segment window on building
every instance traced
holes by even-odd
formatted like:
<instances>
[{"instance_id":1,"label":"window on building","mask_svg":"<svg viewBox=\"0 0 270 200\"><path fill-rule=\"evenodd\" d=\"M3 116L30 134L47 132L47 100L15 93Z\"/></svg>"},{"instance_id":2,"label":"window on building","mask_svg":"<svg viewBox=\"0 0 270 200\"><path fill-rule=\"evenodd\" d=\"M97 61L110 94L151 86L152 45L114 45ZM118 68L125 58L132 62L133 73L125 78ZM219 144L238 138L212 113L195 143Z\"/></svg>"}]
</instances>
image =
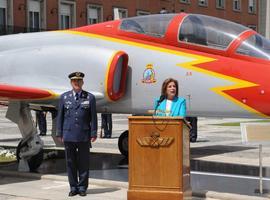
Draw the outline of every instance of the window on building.
<instances>
[{"instance_id":1,"label":"window on building","mask_svg":"<svg viewBox=\"0 0 270 200\"><path fill-rule=\"evenodd\" d=\"M240 11L241 9L241 0L233 0L233 10L236 11Z\"/></svg>"},{"instance_id":2,"label":"window on building","mask_svg":"<svg viewBox=\"0 0 270 200\"><path fill-rule=\"evenodd\" d=\"M199 7L200 6L208 6L208 0L198 0Z\"/></svg>"},{"instance_id":3,"label":"window on building","mask_svg":"<svg viewBox=\"0 0 270 200\"><path fill-rule=\"evenodd\" d=\"M40 1L30 0L29 0L28 11L28 23L29 31L38 31L40 28Z\"/></svg>"},{"instance_id":4,"label":"window on building","mask_svg":"<svg viewBox=\"0 0 270 200\"><path fill-rule=\"evenodd\" d=\"M115 7L114 10L114 19L115 19L119 18L118 17L117 18L118 14L120 19L125 18L129 17L128 16L128 10L123 8L119 8Z\"/></svg>"},{"instance_id":5,"label":"window on building","mask_svg":"<svg viewBox=\"0 0 270 200\"><path fill-rule=\"evenodd\" d=\"M103 7L99 5L90 5L89 4L87 13L88 19L88 24L94 24L99 23L103 21Z\"/></svg>"},{"instance_id":6,"label":"window on building","mask_svg":"<svg viewBox=\"0 0 270 200\"><path fill-rule=\"evenodd\" d=\"M225 0L216 0L216 8L223 9L225 8Z\"/></svg>"},{"instance_id":7,"label":"window on building","mask_svg":"<svg viewBox=\"0 0 270 200\"><path fill-rule=\"evenodd\" d=\"M67 29L71 27L71 5L67 4L61 4L60 11L60 29Z\"/></svg>"},{"instance_id":8,"label":"window on building","mask_svg":"<svg viewBox=\"0 0 270 200\"><path fill-rule=\"evenodd\" d=\"M170 12L164 7L160 10L159 14L168 14Z\"/></svg>"},{"instance_id":9,"label":"window on building","mask_svg":"<svg viewBox=\"0 0 270 200\"><path fill-rule=\"evenodd\" d=\"M1 30L6 28L7 16L7 1L5 0L1 1L0 2L0 28Z\"/></svg>"},{"instance_id":10,"label":"window on building","mask_svg":"<svg viewBox=\"0 0 270 200\"><path fill-rule=\"evenodd\" d=\"M248 28L255 30L253 31L257 31L257 26L255 25L249 25L246 27L250 27Z\"/></svg>"},{"instance_id":11,"label":"window on building","mask_svg":"<svg viewBox=\"0 0 270 200\"><path fill-rule=\"evenodd\" d=\"M0 8L0 29L2 29L5 25L6 27L6 9L4 8Z\"/></svg>"},{"instance_id":12,"label":"window on building","mask_svg":"<svg viewBox=\"0 0 270 200\"><path fill-rule=\"evenodd\" d=\"M147 11L145 11L137 10L137 16L148 15L151 13Z\"/></svg>"},{"instance_id":13,"label":"window on building","mask_svg":"<svg viewBox=\"0 0 270 200\"><path fill-rule=\"evenodd\" d=\"M254 14L256 13L256 0L249 0L248 3L248 12Z\"/></svg>"},{"instance_id":14,"label":"window on building","mask_svg":"<svg viewBox=\"0 0 270 200\"><path fill-rule=\"evenodd\" d=\"M180 0L180 3L190 4L190 0Z\"/></svg>"},{"instance_id":15,"label":"window on building","mask_svg":"<svg viewBox=\"0 0 270 200\"><path fill-rule=\"evenodd\" d=\"M119 13L120 19L125 18L129 17L128 16L128 10L126 9L119 9Z\"/></svg>"},{"instance_id":16,"label":"window on building","mask_svg":"<svg viewBox=\"0 0 270 200\"><path fill-rule=\"evenodd\" d=\"M61 29L69 29L71 26L70 20L70 16L68 15L61 15Z\"/></svg>"},{"instance_id":17,"label":"window on building","mask_svg":"<svg viewBox=\"0 0 270 200\"><path fill-rule=\"evenodd\" d=\"M39 29L40 27L40 13L38 12L30 11L29 14L29 28L32 29Z\"/></svg>"}]
</instances>

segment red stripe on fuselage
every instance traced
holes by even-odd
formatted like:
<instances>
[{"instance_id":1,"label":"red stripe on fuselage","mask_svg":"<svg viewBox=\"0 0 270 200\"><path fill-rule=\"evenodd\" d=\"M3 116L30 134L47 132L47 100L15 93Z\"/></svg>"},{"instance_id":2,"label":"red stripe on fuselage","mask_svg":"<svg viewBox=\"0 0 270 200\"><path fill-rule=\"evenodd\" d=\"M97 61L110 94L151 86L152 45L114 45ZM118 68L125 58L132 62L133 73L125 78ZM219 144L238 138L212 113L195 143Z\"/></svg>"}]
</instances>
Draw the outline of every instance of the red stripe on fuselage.
<instances>
[{"instance_id":1,"label":"red stripe on fuselage","mask_svg":"<svg viewBox=\"0 0 270 200\"><path fill-rule=\"evenodd\" d=\"M0 97L4 97L6 99L42 99L47 98L52 96L52 95L49 91L40 89L25 87L21 87L8 85L4 84L0 84Z\"/></svg>"}]
</instances>

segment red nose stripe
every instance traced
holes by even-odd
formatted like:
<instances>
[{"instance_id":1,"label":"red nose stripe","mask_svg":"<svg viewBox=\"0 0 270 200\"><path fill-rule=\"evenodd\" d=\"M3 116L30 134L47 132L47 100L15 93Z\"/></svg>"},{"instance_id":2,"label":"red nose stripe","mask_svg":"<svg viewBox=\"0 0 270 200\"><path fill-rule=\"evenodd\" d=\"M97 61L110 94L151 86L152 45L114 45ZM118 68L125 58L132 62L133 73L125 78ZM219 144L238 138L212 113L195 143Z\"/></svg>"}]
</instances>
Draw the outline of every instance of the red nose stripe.
<instances>
[{"instance_id":1,"label":"red nose stripe","mask_svg":"<svg viewBox=\"0 0 270 200\"><path fill-rule=\"evenodd\" d=\"M0 97L3 97L9 99L40 99L47 98L53 96L49 91L41 89L33 88L29 87L25 87L13 86L4 84L0 84Z\"/></svg>"}]
</instances>

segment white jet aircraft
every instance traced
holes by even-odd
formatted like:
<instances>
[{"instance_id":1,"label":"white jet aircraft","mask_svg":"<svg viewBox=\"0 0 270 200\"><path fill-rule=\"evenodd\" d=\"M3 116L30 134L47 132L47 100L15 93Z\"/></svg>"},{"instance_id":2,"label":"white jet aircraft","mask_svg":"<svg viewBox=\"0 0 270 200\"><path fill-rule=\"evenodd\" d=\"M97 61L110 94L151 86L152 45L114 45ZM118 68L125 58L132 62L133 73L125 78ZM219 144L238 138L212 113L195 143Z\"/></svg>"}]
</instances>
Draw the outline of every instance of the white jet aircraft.
<instances>
[{"instance_id":1,"label":"white jet aircraft","mask_svg":"<svg viewBox=\"0 0 270 200\"><path fill-rule=\"evenodd\" d=\"M153 109L154 98L159 97L162 82L169 77L177 79L180 85L180 96L187 99L187 115L194 117L201 116L242 117L269 117L270 111L269 61L270 42L254 31L238 24L217 18L201 15L182 13L178 14L168 14L141 16L112 21L68 30L0 36L0 102L8 106L6 117L18 125L23 138L18 147L18 157L26 160L29 165L30 170L35 170L42 162L42 141L38 136L30 114L31 109L42 110L57 110L59 95L71 88L68 77L69 72L80 71L85 72L84 89L93 93L97 98L97 112L146 114L149 109ZM126 130L120 138L119 143L121 152L127 154L127 139L128 133Z\"/></svg>"}]
</instances>

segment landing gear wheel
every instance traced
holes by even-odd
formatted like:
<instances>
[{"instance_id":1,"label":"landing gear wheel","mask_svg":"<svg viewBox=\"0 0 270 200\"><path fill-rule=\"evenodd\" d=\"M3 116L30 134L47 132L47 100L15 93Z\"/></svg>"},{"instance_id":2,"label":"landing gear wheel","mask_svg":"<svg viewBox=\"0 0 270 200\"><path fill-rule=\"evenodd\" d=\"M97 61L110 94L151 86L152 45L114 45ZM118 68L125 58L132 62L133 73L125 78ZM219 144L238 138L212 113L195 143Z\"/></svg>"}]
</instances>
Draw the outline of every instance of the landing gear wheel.
<instances>
[{"instance_id":1,"label":"landing gear wheel","mask_svg":"<svg viewBox=\"0 0 270 200\"><path fill-rule=\"evenodd\" d=\"M129 131L127 130L123 132L120 136L118 142L118 146L119 150L121 153L123 155L127 157L128 157L128 135Z\"/></svg>"},{"instance_id":2,"label":"landing gear wheel","mask_svg":"<svg viewBox=\"0 0 270 200\"><path fill-rule=\"evenodd\" d=\"M37 170L40 166L42 164L44 152L42 147L39 152L36 154L30 157L27 161L29 166L30 172L36 172ZM28 146L27 142L24 142L21 140L18 145L16 150L16 154L17 162L19 162L21 158L20 155L21 151L24 151L25 148L28 148Z\"/></svg>"}]
</instances>

